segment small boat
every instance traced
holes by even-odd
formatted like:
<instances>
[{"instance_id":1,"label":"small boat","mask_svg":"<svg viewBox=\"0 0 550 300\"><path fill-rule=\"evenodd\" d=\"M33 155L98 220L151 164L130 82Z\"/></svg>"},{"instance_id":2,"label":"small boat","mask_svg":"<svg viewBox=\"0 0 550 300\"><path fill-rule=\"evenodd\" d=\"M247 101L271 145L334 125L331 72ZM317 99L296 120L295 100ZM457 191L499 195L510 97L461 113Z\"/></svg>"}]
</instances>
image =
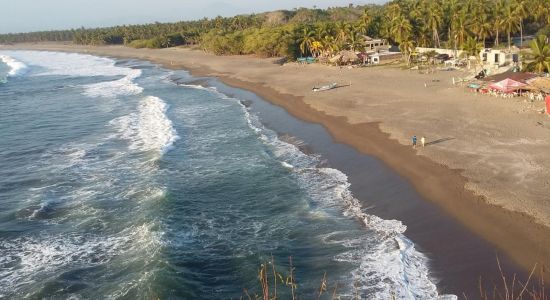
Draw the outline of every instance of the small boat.
<instances>
[{"instance_id":1,"label":"small boat","mask_svg":"<svg viewBox=\"0 0 550 300\"><path fill-rule=\"evenodd\" d=\"M330 84L318 87L314 87L312 90L313 92L317 92L330 90L336 88L338 84L336 83L332 83Z\"/></svg>"}]
</instances>

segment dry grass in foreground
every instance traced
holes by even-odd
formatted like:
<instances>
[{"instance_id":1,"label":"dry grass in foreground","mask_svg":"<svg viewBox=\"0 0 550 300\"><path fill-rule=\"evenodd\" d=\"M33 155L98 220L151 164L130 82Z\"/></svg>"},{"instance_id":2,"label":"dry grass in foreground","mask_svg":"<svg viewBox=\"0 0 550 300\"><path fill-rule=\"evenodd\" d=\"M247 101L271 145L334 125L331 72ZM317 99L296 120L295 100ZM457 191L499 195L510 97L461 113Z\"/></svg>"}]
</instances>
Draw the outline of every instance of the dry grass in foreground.
<instances>
[{"instance_id":1,"label":"dry grass in foreground","mask_svg":"<svg viewBox=\"0 0 550 300\"><path fill-rule=\"evenodd\" d=\"M500 274L501 282L492 282L493 287L491 291L483 288L482 278L479 279L479 285L480 299L485 300L548 300L548 296L546 292L545 281L544 277L545 273L545 265L538 268L540 273L537 279L532 279L537 269L537 263L533 266L526 281L522 282L514 273L512 277L507 277L502 269L498 255L495 261L497 261L498 269ZM464 299L468 299L465 295Z\"/></svg>"},{"instance_id":2,"label":"dry grass in foreground","mask_svg":"<svg viewBox=\"0 0 550 300\"><path fill-rule=\"evenodd\" d=\"M496 259L501 281L491 283L492 289L488 290L484 287L482 277L479 278L479 298L468 298L464 292L461 298L466 300L470 299L493 300L549 300L548 294L546 290L544 277L546 270L544 266L538 267L536 263L525 282L519 279L515 274L510 277L507 277L501 267L500 261L497 255ZM296 291L298 286L295 276L295 269L292 263L292 257L289 257L289 262L288 275L277 271L273 256L270 261L262 263L258 272L258 278L261 288L260 294L244 289L240 300L266 300L289 299L296 300L301 298ZM327 279L327 272L324 273L315 296L317 300L324 299L341 299L341 295L337 294L339 283L335 282L334 287L329 288L329 283ZM354 285L355 290L352 300L361 300L358 281ZM540 273L538 278L534 280L534 276L537 269ZM397 299L393 294L390 299Z\"/></svg>"}]
</instances>

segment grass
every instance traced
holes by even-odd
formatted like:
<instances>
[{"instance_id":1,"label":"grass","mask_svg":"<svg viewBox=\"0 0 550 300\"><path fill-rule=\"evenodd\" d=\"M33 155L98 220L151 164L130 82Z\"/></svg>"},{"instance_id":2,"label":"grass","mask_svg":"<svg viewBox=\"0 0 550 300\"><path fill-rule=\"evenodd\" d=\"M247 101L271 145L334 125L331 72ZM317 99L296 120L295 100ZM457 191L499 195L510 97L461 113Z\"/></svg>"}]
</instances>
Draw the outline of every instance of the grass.
<instances>
[{"instance_id":1,"label":"grass","mask_svg":"<svg viewBox=\"0 0 550 300\"><path fill-rule=\"evenodd\" d=\"M479 285L480 299L485 300L521 300L525 299L534 300L548 300L548 296L546 290L544 277L545 273L545 266L538 267L540 274L539 272L538 280L533 277L537 269L537 263L533 266L526 281L522 282L514 273L512 276L506 276L501 266L498 255L496 259L497 263L501 282L492 282L493 289L489 291L483 288L482 278L479 279ZM463 296L466 300L467 296Z\"/></svg>"},{"instance_id":2,"label":"grass","mask_svg":"<svg viewBox=\"0 0 550 300\"><path fill-rule=\"evenodd\" d=\"M544 266L538 267L536 263L531 270L528 277L524 282L514 274L510 276L506 275L501 266L498 255L496 259L499 272L500 281L496 282L491 282L492 289L488 290L484 287L483 281L481 277L479 279L479 298L473 298L471 299L492 300L549 300L545 285L544 277L546 270ZM301 298L297 291L298 285L295 276L295 269L292 262L292 257L289 257L289 266L286 274L279 272L276 268L273 255L270 260L261 264L258 274L258 279L262 290L258 293L251 292L244 288L240 300L266 300L289 299L296 300ZM324 273L315 296L316 300L325 299L341 299L341 295L338 295L339 282L335 282L333 287L329 287L329 282L327 278L327 272ZM360 282L357 281L353 283L354 289L353 299L357 300L361 299L360 292ZM464 292L461 298L467 300L469 299ZM540 272L538 278L534 276L537 270ZM390 299L397 299L393 293Z\"/></svg>"},{"instance_id":3,"label":"grass","mask_svg":"<svg viewBox=\"0 0 550 300\"><path fill-rule=\"evenodd\" d=\"M281 295L288 295L289 299L296 300L300 298L297 292L298 285L296 281L295 273L295 269L292 262L292 257L289 257L289 266L287 275L277 271L273 256L270 261L261 264L260 268L258 271L258 278L261 288L261 294L257 293L250 293L247 289L243 289L243 294L240 299L243 300L273 300L280 299ZM325 271L318 289L316 299L319 300L324 295L328 295L328 285L327 274ZM341 299L337 294L338 284L337 282L332 290L331 299Z\"/></svg>"}]
</instances>

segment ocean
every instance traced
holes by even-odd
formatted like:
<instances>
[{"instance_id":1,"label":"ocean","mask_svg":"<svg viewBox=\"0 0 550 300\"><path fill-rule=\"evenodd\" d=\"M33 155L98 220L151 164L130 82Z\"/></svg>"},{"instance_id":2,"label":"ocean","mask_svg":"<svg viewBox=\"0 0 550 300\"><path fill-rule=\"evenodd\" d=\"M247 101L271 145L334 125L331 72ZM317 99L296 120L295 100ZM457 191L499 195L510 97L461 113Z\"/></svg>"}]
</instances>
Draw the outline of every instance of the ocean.
<instances>
[{"instance_id":1,"label":"ocean","mask_svg":"<svg viewBox=\"0 0 550 300\"><path fill-rule=\"evenodd\" d=\"M30 51L0 51L0 298L147 299L236 299L262 293L258 276L262 264L281 274L282 281L287 281L292 265L297 287L296 292L301 299L316 299L326 273L328 299L335 293L345 299L358 295L363 299L438 299L455 297L437 294L436 279L431 276L428 257L416 249L414 243L406 237L406 226L397 220L385 220L369 213L351 193L347 175L328 165L322 155L310 152L301 139L277 133L254 111L257 103L225 93L222 84L212 79L195 78L184 71L168 70L146 61L97 57L92 55ZM279 280L278 293L280 298L288 297L292 290Z\"/></svg>"}]
</instances>

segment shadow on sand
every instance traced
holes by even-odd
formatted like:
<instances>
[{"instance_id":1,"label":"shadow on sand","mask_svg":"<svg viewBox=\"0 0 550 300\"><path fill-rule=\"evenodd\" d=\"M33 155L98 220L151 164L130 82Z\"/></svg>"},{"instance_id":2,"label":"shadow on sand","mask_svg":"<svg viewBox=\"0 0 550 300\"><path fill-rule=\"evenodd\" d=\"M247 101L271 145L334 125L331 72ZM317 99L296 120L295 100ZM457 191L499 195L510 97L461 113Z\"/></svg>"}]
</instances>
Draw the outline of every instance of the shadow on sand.
<instances>
[{"instance_id":1,"label":"shadow on sand","mask_svg":"<svg viewBox=\"0 0 550 300\"><path fill-rule=\"evenodd\" d=\"M428 146L433 145L441 143L452 140L456 139L455 138L449 137L445 138L443 138L429 142L424 145Z\"/></svg>"}]
</instances>

